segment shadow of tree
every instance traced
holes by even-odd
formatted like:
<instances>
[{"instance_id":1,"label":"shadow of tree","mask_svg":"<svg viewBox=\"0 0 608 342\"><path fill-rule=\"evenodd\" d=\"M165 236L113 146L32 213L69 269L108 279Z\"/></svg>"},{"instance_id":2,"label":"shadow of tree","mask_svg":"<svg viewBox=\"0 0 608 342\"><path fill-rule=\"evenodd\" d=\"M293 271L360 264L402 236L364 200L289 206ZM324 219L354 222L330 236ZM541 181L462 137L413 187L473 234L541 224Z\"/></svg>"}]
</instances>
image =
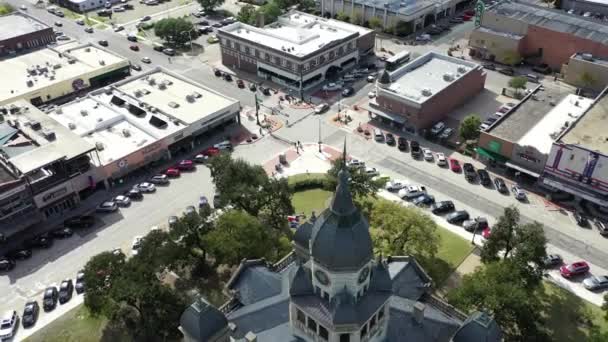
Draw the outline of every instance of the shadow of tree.
<instances>
[{"instance_id":1,"label":"shadow of tree","mask_svg":"<svg viewBox=\"0 0 608 342\"><path fill-rule=\"evenodd\" d=\"M416 256L416 259L421 265L427 273L433 280L435 288L441 288L450 275L456 270L447 262L441 259L434 257Z\"/></svg>"},{"instance_id":2,"label":"shadow of tree","mask_svg":"<svg viewBox=\"0 0 608 342\"><path fill-rule=\"evenodd\" d=\"M552 341L584 341L587 339L588 329L593 325L592 320L592 314L584 304L583 300L567 291L552 284L546 284L543 291L539 291L539 295L544 307L542 315L545 320L545 328L547 333Z\"/></svg>"}]
</instances>

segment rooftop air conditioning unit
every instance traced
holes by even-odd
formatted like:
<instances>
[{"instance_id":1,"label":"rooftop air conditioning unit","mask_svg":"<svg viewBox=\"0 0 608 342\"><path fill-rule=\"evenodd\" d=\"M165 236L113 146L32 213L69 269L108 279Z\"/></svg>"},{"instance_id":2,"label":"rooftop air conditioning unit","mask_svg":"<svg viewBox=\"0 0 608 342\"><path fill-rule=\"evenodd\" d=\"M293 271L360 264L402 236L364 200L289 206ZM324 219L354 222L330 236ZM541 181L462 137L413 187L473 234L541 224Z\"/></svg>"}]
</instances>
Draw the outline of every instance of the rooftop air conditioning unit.
<instances>
[{"instance_id":1,"label":"rooftop air conditioning unit","mask_svg":"<svg viewBox=\"0 0 608 342\"><path fill-rule=\"evenodd\" d=\"M56 114L62 114L63 112L62 113L62 109L63 108L59 107L55 110Z\"/></svg>"},{"instance_id":2,"label":"rooftop air conditioning unit","mask_svg":"<svg viewBox=\"0 0 608 342\"><path fill-rule=\"evenodd\" d=\"M72 130L76 129L76 125L74 123L70 122L69 124L68 122L68 128Z\"/></svg>"},{"instance_id":3,"label":"rooftop air conditioning unit","mask_svg":"<svg viewBox=\"0 0 608 342\"><path fill-rule=\"evenodd\" d=\"M127 129L123 129L122 132L123 136L128 138L129 136L130 138L131 134L129 130Z\"/></svg>"},{"instance_id":4,"label":"rooftop air conditioning unit","mask_svg":"<svg viewBox=\"0 0 608 342\"><path fill-rule=\"evenodd\" d=\"M28 87L32 87L33 86L33 82L30 78L26 83Z\"/></svg>"},{"instance_id":5,"label":"rooftop air conditioning unit","mask_svg":"<svg viewBox=\"0 0 608 342\"><path fill-rule=\"evenodd\" d=\"M108 87L104 88L104 93L107 95L111 95L112 93L112 88Z\"/></svg>"},{"instance_id":6,"label":"rooftop air conditioning unit","mask_svg":"<svg viewBox=\"0 0 608 342\"><path fill-rule=\"evenodd\" d=\"M96 142L95 145L97 150L99 151L103 151L105 147L104 146L102 142Z\"/></svg>"},{"instance_id":7,"label":"rooftop air conditioning unit","mask_svg":"<svg viewBox=\"0 0 608 342\"><path fill-rule=\"evenodd\" d=\"M80 113L82 116L86 116L88 115L88 111L86 109L82 109L80 112Z\"/></svg>"},{"instance_id":8,"label":"rooftop air conditioning unit","mask_svg":"<svg viewBox=\"0 0 608 342\"><path fill-rule=\"evenodd\" d=\"M459 66L457 69L458 73L463 73L467 72L467 68L463 66Z\"/></svg>"},{"instance_id":9,"label":"rooftop air conditioning unit","mask_svg":"<svg viewBox=\"0 0 608 342\"><path fill-rule=\"evenodd\" d=\"M30 126L32 129L33 130L37 131L41 129L41 127L42 127L40 122L38 121L34 121L32 122L31 122Z\"/></svg>"},{"instance_id":10,"label":"rooftop air conditioning unit","mask_svg":"<svg viewBox=\"0 0 608 342\"><path fill-rule=\"evenodd\" d=\"M158 85L158 89L162 90L166 89L166 85L165 83L161 83Z\"/></svg>"},{"instance_id":11,"label":"rooftop air conditioning unit","mask_svg":"<svg viewBox=\"0 0 608 342\"><path fill-rule=\"evenodd\" d=\"M86 52L90 52L91 51L90 47L87 47L87 49L86 47L84 51Z\"/></svg>"},{"instance_id":12,"label":"rooftop air conditioning unit","mask_svg":"<svg viewBox=\"0 0 608 342\"><path fill-rule=\"evenodd\" d=\"M104 60L99 60L99 64L102 66L104 66L106 64Z\"/></svg>"},{"instance_id":13,"label":"rooftop air conditioning unit","mask_svg":"<svg viewBox=\"0 0 608 342\"><path fill-rule=\"evenodd\" d=\"M71 58L69 59L68 60L68 64L73 64L77 61L75 59Z\"/></svg>"},{"instance_id":14,"label":"rooftop air conditioning unit","mask_svg":"<svg viewBox=\"0 0 608 342\"><path fill-rule=\"evenodd\" d=\"M142 90L135 90L134 95L137 97L141 97L143 95L141 91Z\"/></svg>"},{"instance_id":15,"label":"rooftop air conditioning unit","mask_svg":"<svg viewBox=\"0 0 608 342\"><path fill-rule=\"evenodd\" d=\"M168 86L173 84L174 83L170 80L167 79L162 82Z\"/></svg>"},{"instance_id":16,"label":"rooftop air conditioning unit","mask_svg":"<svg viewBox=\"0 0 608 342\"><path fill-rule=\"evenodd\" d=\"M148 84L151 85L155 85L156 83L155 79L151 77L148 79Z\"/></svg>"},{"instance_id":17,"label":"rooftop air conditioning unit","mask_svg":"<svg viewBox=\"0 0 608 342\"><path fill-rule=\"evenodd\" d=\"M56 136L54 131L46 129L45 128L42 132L43 135L47 140L52 141L56 139Z\"/></svg>"},{"instance_id":18,"label":"rooftop air conditioning unit","mask_svg":"<svg viewBox=\"0 0 608 342\"><path fill-rule=\"evenodd\" d=\"M159 110L155 107L149 106L151 107L148 108L151 113L155 113Z\"/></svg>"},{"instance_id":19,"label":"rooftop air conditioning unit","mask_svg":"<svg viewBox=\"0 0 608 342\"><path fill-rule=\"evenodd\" d=\"M61 64L58 63L53 65L53 69L57 69L61 68Z\"/></svg>"},{"instance_id":20,"label":"rooftop air conditioning unit","mask_svg":"<svg viewBox=\"0 0 608 342\"><path fill-rule=\"evenodd\" d=\"M189 94L187 95L186 96L186 100L190 103L194 102L195 101L195 97L193 95Z\"/></svg>"},{"instance_id":21,"label":"rooftop air conditioning unit","mask_svg":"<svg viewBox=\"0 0 608 342\"><path fill-rule=\"evenodd\" d=\"M49 78L51 80L55 80L55 75L50 75Z\"/></svg>"},{"instance_id":22,"label":"rooftop air conditioning unit","mask_svg":"<svg viewBox=\"0 0 608 342\"><path fill-rule=\"evenodd\" d=\"M444 81L450 82L454 80L454 74L450 73L445 73L443 76Z\"/></svg>"},{"instance_id":23,"label":"rooftop air conditioning unit","mask_svg":"<svg viewBox=\"0 0 608 342\"><path fill-rule=\"evenodd\" d=\"M589 61L593 61L594 59L592 54L588 53L583 53L581 56L583 60Z\"/></svg>"},{"instance_id":24,"label":"rooftop air conditioning unit","mask_svg":"<svg viewBox=\"0 0 608 342\"><path fill-rule=\"evenodd\" d=\"M432 93L431 89L427 88L423 88L425 89L422 89L421 94L424 96L431 96L432 94Z\"/></svg>"}]
</instances>

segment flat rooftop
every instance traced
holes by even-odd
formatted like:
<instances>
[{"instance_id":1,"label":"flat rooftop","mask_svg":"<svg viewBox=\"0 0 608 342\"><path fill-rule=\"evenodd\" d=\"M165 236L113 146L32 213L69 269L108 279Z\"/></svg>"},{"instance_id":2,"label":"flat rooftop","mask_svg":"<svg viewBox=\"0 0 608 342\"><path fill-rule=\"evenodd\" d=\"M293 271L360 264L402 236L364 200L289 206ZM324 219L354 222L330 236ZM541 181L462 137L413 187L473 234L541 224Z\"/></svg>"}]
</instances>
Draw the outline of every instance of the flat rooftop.
<instances>
[{"instance_id":1,"label":"flat rooftop","mask_svg":"<svg viewBox=\"0 0 608 342\"><path fill-rule=\"evenodd\" d=\"M608 96L606 96L607 90L605 89L603 93L598 97L587 112L577 121L561 136L560 141L567 144L580 145L588 149L604 153L608 153L608 133L606 129L606 122L608 119Z\"/></svg>"},{"instance_id":2,"label":"flat rooftop","mask_svg":"<svg viewBox=\"0 0 608 342\"><path fill-rule=\"evenodd\" d=\"M9 39L15 37L24 35L43 30L49 27L41 22L29 16L19 12L16 12L11 14L0 16L0 41Z\"/></svg>"},{"instance_id":3,"label":"flat rooftop","mask_svg":"<svg viewBox=\"0 0 608 342\"><path fill-rule=\"evenodd\" d=\"M25 95L39 91L47 87L51 87L66 81L70 81L95 71L111 70L111 67L121 63L128 64L128 60L106 50L88 44L71 48L64 51L50 48L35 51L16 57L0 61L0 73L5 80L12 80L8 82L0 82L0 104L7 102Z\"/></svg>"},{"instance_id":4,"label":"flat rooftop","mask_svg":"<svg viewBox=\"0 0 608 342\"><path fill-rule=\"evenodd\" d=\"M508 32L499 31L489 28L481 26L481 27L476 28L476 30L482 32L489 33L516 40L520 40L524 38L524 36Z\"/></svg>"},{"instance_id":5,"label":"flat rooftop","mask_svg":"<svg viewBox=\"0 0 608 342\"><path fill-rule=\"evenodd\" d=\"M447 0L400 0L389 0L385 1L371 0L356 0L355 3L359 4L363 4L367 7L372 7L377 9L381 9L383 12L386 7L390 11L399 13L403 15L411 15L428 8L434 8L437 4L438 6L450 2Z\"/></svg>"},{"instance_id":6,"label":"flat rooftop","mask_svg":"<svg viewBox=\"0 0 608 342\"><path fill-rule=\"evenodd\" d=\"M410 101L417 103L423 103L449 86L457 82L462 77L476 68L482 68L478 64L471 62L433 52L428 52L394 71L390 75L392 82L388 89L392 92Z\"/></svg>"},{"instance_id":7,"label":"flat rooftop","mask_svg":"<svg viewBox=\"0 0 608 342\"><path fill-rule=\"evenodd\" d=\"M158 113L162 113L174 121L187 125L212 116L237 103L237 101L211 89L159 68L133 78L127 79L114 84L113 89L135 100L155 109Z\"/></svg>"},{"instance_id":8,"label":"flat rooftop","mask_svg":"<svg viewBox=\"0 0 608 342\"><path fill-rule=\"evenodd\" d=\"M12 108L19 111L4 115L4 119L8 123L9 119L13 127L19 130L19 141L13 141L15 147L22 147L23 151L20 154L13 151L13 155L8 159L12 164L23 173L26 173L37 169L50 163L63 158L70 159L93 150L94 146L56 121L51 117L38 109L25 100L17 100L4 108Z\"/></svg>"},{"instance_id":9,"label":"flat rooftop","mask_svg":"<svg viewBox=\"0 0 608 342\"><path fill-rule=\"evenodd\" d=\"M590 61L588 58L587 60L588 54L580 53L576 53L570 58L590 63L601 65L605 67L608 66L608 60L596 57L597 56L592 56Z\"/></svg>"},{"instance_id":10,"label":"flat rooftop","mask_svg":"<svg viewBox=\"0 0 608 342\"><path fill-rule=\"evenodd\" d=\"M352 37L357 37L372 32L371 30L355 25L331 19L326 19L301 12L293 11L280 16L277 22L260 28L238 22L224 27L219 30L230 34L242 39L254 42L276 50L279 50L297 57L304 57L335 41L340 41Z\"/></svg>"}]
</instances>

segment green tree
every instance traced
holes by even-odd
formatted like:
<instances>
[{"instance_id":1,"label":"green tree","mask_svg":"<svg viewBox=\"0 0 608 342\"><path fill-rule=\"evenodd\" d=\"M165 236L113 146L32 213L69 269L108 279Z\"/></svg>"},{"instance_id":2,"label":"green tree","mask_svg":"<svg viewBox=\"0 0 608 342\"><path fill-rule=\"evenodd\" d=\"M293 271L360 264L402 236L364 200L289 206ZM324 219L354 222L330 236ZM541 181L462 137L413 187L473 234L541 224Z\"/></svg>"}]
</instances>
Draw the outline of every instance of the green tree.
<instances>
[{"instance_id":1,"label":"green tree","mask_svg":"<svg viewBox=\"0 0 608 342\"><path fill-rule=\"evenodd\" d=\"M306 12L310 12L314 10L316 6L314 0L303 0L299 1L299 10Z\"/></svg>"},{"instance_id":2,"label":"green tree","mask_svg":"<svg viewBox=\"0 0 608 342\"><path fill-rule=\"evenodd\" d=\"M258 12L264 17L264 24L269 24L275 22L277 19L282 13L282 12L278 5L277 5L273 2L269 2L264 5L258 8Z\"/></svg>"},{"instance_id":3,"label":"green tree","mask_svg":"<svg viewBox=\"0 0 608 342\"><path fill-rule=\"evenodd\" d=\"M555 0L553 4L554 8L559 9L563 8L562 7L562 1L560 0Z\"/></svg>"},{"instance_id":4,"label":"green tree","mask_svg":"<svg viewBox=\"0 0 608 342\"><path fill-rule=\"evenodd\" d=\"M196 30L191 22L183 18L167 18L159 20L154 26L155 35L176 47L180 47L190 42L190 38L195 39L198 37L198 31Z\"/></svg>"},{"instance_id":5,"label":"green tree","mask_svg":"<svg viewBox=\"0 0 608 342\"><path fill-rule=\"evenodd\" d=\"M256 9L253 5L249 4L247 4L242 7L241 8L237 16L238 21L248 24L252 25L255 24L257 18L256 17Z\"/></svg>"},{"instance_id":6,"label":"green tree","mask_svg":"<svg viewBox=\"0 0 608 342\"><path fill-rule=\"evenodd\" d=\"M604 331L601 331L598 327L594 326L590 329L589 335L586 340L586 342L604 342L608 341L608 332Z\"/></svg>"},{"instance_id":7,"label":"green tree","mask_svg":"<svg viewBox=\"0 0 608 342\"><path fill-rule=\"evenodd\" d=\"M273 1L281 10L285 10L294 5L298 3L293 0L273 0Z\"/></svg>"},{"instance_id":8,"label":"green tree","mask_svg":"<svg viewBox=\"0 0 608 342\"><path fill-rule=\"evenodd\" d=\"M367 174L361 168L350 166L348 168L350 175L350 189L355 199L361 199L368 196L376 197L377 192L381 187L383 183L379 180L374 180L373 177ZM337 185L337 180L338 172L341 170L344 158L340 157L332 161L332 167L327 171L328 188L335 189Z\"/></svg>"},{"instance_id":9,"label":"green tree","mask_svg":"<svg viewBox=\"0 0 608 342\"><path fill-rule=\"evenodd\" d=\"M519 94L520 89L524 89L526 88L527 80L524 76L517 76L511 78L508 83L509 87L513 88L516 92L516 94Z\"/></svg>"},{"instance_id":10,"label":"green tree","mask_svg":"<svg viewBox=\"0 0 608 342\"><path fill-rule=\"evenodd\" d=\"M216 263L223 264L236 265L244 258L254 258L269 257L277 242L273 241L273 237L269 230L261 224L259 220L243 211L237 210L229 210L217 219L215 228L207 234L204 238L211 254L216 258Z\"/></svg>"},{"instance_id":11,"label":"green tree","mask_svg":"<svg viewBox=\"0 0 608 342\"><path fill-rule=\"evenodd\" d=\"M6 15L11 13L15 10L13 6L7 3L3 2L4 3L0 3L0 15Z\"/></svg>"},{"instance_id":12,"label":"green tree","mask_svg":"<svg viewBox=\"0 0 608 342\"><path fill-rule=\"evenodd\" d=\"M394 27L394 34L398 36L405 36L411 33L412 31L411 23L404 21L399 20Z\"/></svg>"},{"instance_id":13,"label":"green tree","mask_svg":"<svg viewBox=\"0 0 608 342\"><path fill-rule=\"evenodd\" d=\"M375 202L371 211L370 224L372 228L371 233L374 242L374 246L376 254L388 255L412 255L424 257L434 257L437 251L439 243L439 237L437 233L438 226L433 219L416 208L406 207L396 202L380 199Z\"/></svg>"},{"instance_id":14,"label":"green tree","mask_svg":"<svg viewBox=\"0 0 608 342\"><path fill-rule=\"evenodd\" d=\"M543 0L541 1L547 5L547 7L549 7L553 4L554 0Z\"/></svg>"},{"instance_id":15,"label":"green tree","mask_svg":"<svg viewBox=\"0 0 608 342\"><path fill-rule=\"evenodd\" d=\"M224 0L196 0L200 5L203 9L203 10L207 12L211 12L216 8L221 6L224 2Z\"/></svg>"},{"instance_id":16,"label":"green tree","mask_svg":"<svg viewBox=\"0 0 608 342\"><path fill-rule=\"evenodd\" d=\"M84 303L92 314L97 315L104 315L109 316L112 310L112 303L107 295L107 290L112 279L117 279L123 271L125 260L125 254L116 254L109 252L103 252L91 258L84 267L84 279L86 286L86 290L87 294L84 299Z\"/></svg>"},{"instance_id":17,"label":"green tree","mask_svg":"<svg viewBox=\"0 0 608 342\"><path fill-rule=\"evenodd\" d=\"M471 274L464 275L460 286L449 292L447 296L449 303L466 312L478 310L487 312L493 316L496 321L501 327L506 336L505 341L543 341L545 337L541 330L543 324L542 305L538 292L540 288L528 288L521 282L520 268L509 261L500 261L491 263L478 268Z\"/></svg>"},{"instance_id":18,"label":"green tree","mask_svg":"<svg viewBox=\"0 0 608 342\"><path fill-rule=\"evenodd\" d=\"M360 12L355 12L350 19L350 23L351 23L355 25L360 25L362 22L363 17L362 16Z\"/></svg>"},{"instance_id":19,"label":"green tree","mask_svg":"<svg viewBox=\"0 0 608 342\"><path fill-rule=\"evenodd\" d=\"M347 22L349 21L349 15L347 13L343 12L338 12L336 16L336 19Z\"/></svg>"},{"instance_id":20,"label":"green tree","mask_svg":"<svg viewBox=\"0 0 608 342\"><path fill-rule=\"evenodd\" d=\"M375 16L369 19L369 27L374 30L379 29L381 30L383 25L383 24L382 20L378 17L375 17Z\"/></svg>"},{"instance_id":21,"label":"green tree","mask_svg":"<svg viewBox=\"0 0 608 342\"><path fill-rule=\"evenodd\" d=\"M505 260L511 259L515 265L521 268L520 274L524 277L523 281L530 287L538 285L542 279L544 268L544 260L547 256L546 249L546 238L541 224L537 222L526 224L520 224L520 215L518 209L513 206L505 207L503 214L492 228L492 233L482 248L481 253L481 260L485 263L489 263L497 261L501 259Z\"/></svg>"},{"instance_id":22,"label":"green tree","mask_svg":"<svg viewBox=\"0 0 608 342\"><path fill-rule=\"evenodd\" d=\"M481 121L478 115L472 114L464 118L460 125L459 130L460 137L464 140L474 140L478 138L480 134L479 127L481 125Z\"/></svg>"}]
</instances>

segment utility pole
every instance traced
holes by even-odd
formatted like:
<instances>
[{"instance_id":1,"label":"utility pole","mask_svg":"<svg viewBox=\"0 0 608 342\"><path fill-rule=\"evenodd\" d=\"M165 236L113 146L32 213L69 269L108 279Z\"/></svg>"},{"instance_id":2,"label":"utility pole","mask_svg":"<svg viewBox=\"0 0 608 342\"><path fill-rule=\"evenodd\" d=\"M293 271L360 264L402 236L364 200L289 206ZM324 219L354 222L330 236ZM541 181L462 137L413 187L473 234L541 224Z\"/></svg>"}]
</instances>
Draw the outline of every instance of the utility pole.
<instances>
[{"instance_id":1,"label":"utility pole","mask_svg":"<svg viewBox=\"0 0 608 342\"><path fill-rule=\"evenodd\" d=\"M303 67L301 64L299 69L300 77L300 97L302 102L304 102L303 89L303 73L302 71Z\"/></svg>"},{"instance_id":2,"label":"utility pole","mask_svg":"<svg viewBox=\"0 0 608 342\"><path fill-rule=\"evenodd\" d=\"M256 121L258 126L260 126L259 113L259 107L260 107L257 96L257 93L254 93L255 105Z\"/></svg>"},{"instance_id":3,"label":"utility pole","mask_svg":"<svg viewBox=\"0 0 608 342\"><path fill-rule=\"evenodd\" d=\"M322 148L321 131L321 116L317 117L319 118L318 123L319 121L319 138L318 143L319 153L322 153Z\"/></svg>"}]
</instances>

